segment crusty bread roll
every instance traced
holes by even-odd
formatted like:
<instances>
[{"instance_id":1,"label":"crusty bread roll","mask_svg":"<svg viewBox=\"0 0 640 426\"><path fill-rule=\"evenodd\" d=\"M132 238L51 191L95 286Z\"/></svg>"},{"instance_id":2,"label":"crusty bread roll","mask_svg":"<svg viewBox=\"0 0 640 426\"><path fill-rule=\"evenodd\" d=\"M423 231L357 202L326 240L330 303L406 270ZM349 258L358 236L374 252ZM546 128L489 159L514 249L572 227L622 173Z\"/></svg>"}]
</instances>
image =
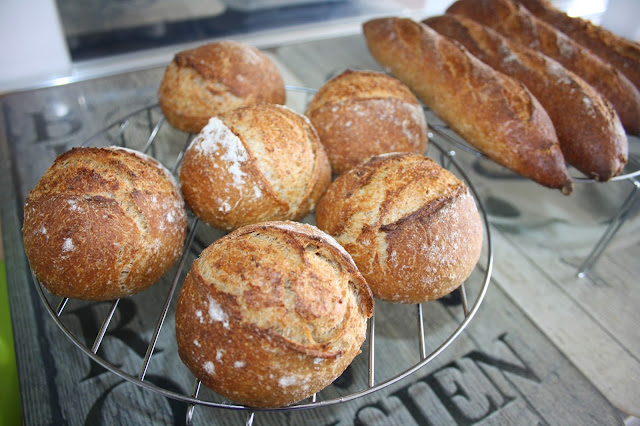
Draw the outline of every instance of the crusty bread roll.
<instances>
[{"instance_id":1,"label":"crusty bread roll","mask_svg":"<svg viewBox=\"0 0 640 426\"><path fill-rule=\"evenodd\" d=\"M634 84L617 69L610 64L603 61L591 51L545 22L537 18L519 4L511 0L458 0L447 9L447 13L458 14L477 21L491 28L514 41L536 50L554 59L589 83L611 102L628 132L636 134L640 133L640 94Z\"/></svg>"},{"instance_id":2,"label":"crusty bread roll","mask_svg":"<svg viewBox=\"0 0 640 426\"><path fill-rule=\"evenodd\" d=\"M342 373L360 351L366 332L366 321L373 313L373 300L369 288L350 257L334 240L311 225L285 221L255 224L240 228L213 243L194 262L179 295L176 311L176 332L179 355L184 363L202 383L220 394L237 402L254 407L280 407L299 401L326 387Z\"/></svg>"},{"instance_id":3,"label":"crusty bread roll","mask_svg":"<svg viewBox=\"0 0 640 426\"><path fill-rule=\"evenodd\" d=\"M88 300L108 300L127 296L141 291L153 284L170 268L181 252L186 230L186 213L184 203L173 177L160 163L145 154L122 148L74 148L58 157L29 194L24 207L23 237L25 250L32 269L36 276L49 291L58 296Z\"/></svg>"},{"instance_id":4,"label":"crusty bread roll","mask_svg":"<svg viewBox=\"0 0 640 426\"><path fill-rule=\"evenodd\" d=\"M472 272L480 256L483 240L483 227L474 200L465 184L432 160L421 155L405 153L393 153L374 157L337 178L329 187L317 206L316 219L317 226L332 236L349 252L368 283L375 297L391 302L418 303L440 298L458 287Z\"/></svg>"},{"instance_id":5,"label":"crusty bread roll","mask_svg":"<svg viewBox=\"0 0 640 426\"><path fill-rule=\"evenodd\" d=\"M440 33L461 43L473 54L484 62L498 70L517 79L525 84L546 110L553 122L564 157L568 162L586 175L597 180L605 181L619 174L627 162L628 151L627 138L619 119L609 102L578 76L564 68L561 64L536 51L518 43L512 42L498 33L475 21L459 16L448 14L429 18L423 22Z\"/></svg>"},{"instance_id":6,"label":"crusty bread roll","mask_svg":"<svg viewBox=\"0 0 640 426\"><path fill-rule=\"evenodd\" d=\"M214 227L229 230L248 224L271 220L300 219L313 210L315 204L330 182L331 176L330 165L323 147L313 127L306 117L284 106L273 104L262 104L233 110L212 119L191 143L185 154L179 173L181 187L187 204L197 216Z\"/></svg>"},{"instance_id":7,"label":"crusty bread roll","mask_svg":"<svg viewBox=\"0 0 640 426\"><path fill-rule=\"evenodd\" d=\"M186 132L197 133L206 125L211 117L238 107L262 103L273 103L284 104L286 95L283 81L279 71L273 62L263 53L251 46L241 43L227 40L207 44L177 53L167 68L159 89L159 104L167 120L175 127Z\"/></svg>"},{"instance_id":8,"label":"crusty bread roll","mask_svg":"<svg viewBox=\"0 0 640 426\"><path fill-rule=\"evenodd\" d=\"M640 91L640 44L620 36L604 28L579 17L572 17L558 9L546 0L517 0L537 17L552 25L578 42L588 48L597 55L615 66L631 80Z\"/></svg>"},{"instance_id":9,"label":"crusty bread roll","mask_svg":"<svg viewBox=\"0 0 640 426\"><path fill-rule=\"evenodd\" d=\"M405 18L378 18L365 23L363 28L368 47L373 57L412 89L414 93L456 132L468 142L496 162L547 187L560 189L565 195L572 191L572 181L568 173L553 125L547 113L531 93L523 84L495 70L470 54L467 50L423 24Z\"/></svg>"},{"instance_id":10,"label":"crusty bread roll","mask_svg":"<svg viewBox=\"0 0 640 426\"><path fill-rule=\"evenodd\" d=\"M334 174L341 174L372 156L390 152L406 152L425 153L428 141L428 131L426 119L421 105L408 87L398 80L383 73L368 71L354 71L348 70L330 80L321 87L308 106L306 113L317 132L326 150Z\"/></svg>"}]
</instances>

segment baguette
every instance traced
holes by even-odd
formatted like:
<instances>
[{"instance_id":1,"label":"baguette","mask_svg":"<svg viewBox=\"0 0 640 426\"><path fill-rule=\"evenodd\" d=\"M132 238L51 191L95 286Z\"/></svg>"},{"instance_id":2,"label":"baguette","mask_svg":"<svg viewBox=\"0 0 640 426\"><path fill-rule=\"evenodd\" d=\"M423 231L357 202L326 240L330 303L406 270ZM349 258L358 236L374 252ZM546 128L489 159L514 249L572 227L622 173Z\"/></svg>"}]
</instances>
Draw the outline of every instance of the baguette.
<instances>
[{"instance_id":1,"label":"baguette","mask_svg":"<svg viewBox=\"0 0 640 426\"><path fill-rule=\"evenodd\" d=\"M600 57L616 67L631 80L640 91L640 44L620 36L600 26L595 25L589 21L576 17L572 17L559 10L546 0L517 0L523 5L534 15L553 26L581 44L587 47Z\"/></svg>"},{"instance_id":2,"label":"baguette","mask_svg":"<svg viewBox=\"0 0 640 426\"><path fill-rule=\"evenodd\" d=\"M557 189L568 195L572 189L572 180L568 174L553 125L547 113L531 93L524 85L486 65L461 46L449 40L427 26L408 18L375 18L362 25L368 47L373 57L413 90L416 95L465 140L495 161L517 173L545 186Z\"/></svg>"},{"instance_id":3,"label":"baguette","mask_svg":"<svg viewBox=\"0 0 640 426\"><path fill-rule=\"evenodd\" d=\"M440 33L461 43L474 55L492 67L519 80L526 85L547 111L555 127L564 157L569 163L588 176L598 180L605 181L620 173L627 161L628 150L626 136L618 118L609 102L578 76L567 70L559 63L521 44L512 42L491 29L472 20L459 16L448 14L427 19L423 22Z\"/></svg>"},{"instance_id":4,"label":"baguette","mask_svg":"<svg viewBox=\"0 0 640 426\"><path fill-rule=\"evenodd\" d=\"M640 134L640 94L632 82L616 68L602 60L588 49L545 22L535 17L519 4L510 0L458 0L449 7L447 12L464 16L487 26L516 42L526 45L560 62L563 66L577 74L590 84L611 102L628 132L634 134Z\"/></svg>"}]
</instances>

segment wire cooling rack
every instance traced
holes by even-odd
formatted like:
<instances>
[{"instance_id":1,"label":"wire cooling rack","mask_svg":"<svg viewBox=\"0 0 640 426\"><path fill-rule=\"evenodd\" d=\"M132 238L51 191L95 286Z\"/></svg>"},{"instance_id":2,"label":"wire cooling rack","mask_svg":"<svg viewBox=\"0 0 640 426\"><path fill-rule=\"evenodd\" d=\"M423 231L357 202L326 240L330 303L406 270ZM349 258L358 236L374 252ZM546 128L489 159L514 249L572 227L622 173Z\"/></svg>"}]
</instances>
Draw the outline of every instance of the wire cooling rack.
<instances>
[{"instance_id":1,"label":"wire cooling rack","mask_svg":"<svg viewBox=\"0 0 640 426\"><path fill-rule=\"evenodd\" d=\"M576 275L580 278L588 277L592 269L625 222L635 211L640 200L640 155L633 152L630 148L637 148L640 143L640 137L628 135L629 150L628 161L621 173L606 182L601 182L586 176L574 168L569 166L571 178L575 183L602 185L623 182L627 182L631 184L628 195L612 217L605 231L582 262L575 265L577 268ZM457 149L471 154L479 158L489 158L465 141L443 124L430 123L430 131L441 139Z\"/></svg>"},{"instance_id":2,"label":"wire cooling rack","mask_svg":"<svg viewBox=\"0 0 640 426\"><path fill-rule=\"evenodd\" d=\"M197 256L203 247L224 234L220 232L213 231L190 213L186 241L176 266L170 273L170 281L161 311L158 316L141 365L134 373L126 371L109 360L107 354L97 353L117 311L121 299L112 302L92 343L86 344L86 337L68 327L62 320L69 298L54 299L34 276L36 287L51 317L68 338L93 361L123 379L144 389L188 404L186 423L191 425L195 408L199 406L232 410L245 410L247 415L246 425L253 424L255 411L303 410L344 403L373 393L405 378L422 368L445 350L464 330L477 312L486 293L489 284L493 266L493 249L489 224L484 206L473 185L455 158L455 151L445 150L439 142L447 137L438 128L435 135L430 133L429 147L426 154L451 171L466 183L475 199L484 224L484 238L482 255L472 276L456 290L459 295L461 310L449 333L436 344L426 344L423 304L402 305L402 309L413 310L417 318L415 329L417 362L406 365L380 379L380 373L376 374L376 308L368 323L367 339L363 345L363 354L368 362L366 384L360 389L335 397L324 399L317 395L294 405L280 408L257 409L200 396L201 382L194 378L191 393L183 393L157 385L145 379L162 329L166 322L176 314L172 304L188 266L187 259L190 254ZM136 149L153 156L162 163L175 175L182 160L183 155L194 136L176 130L166 122L156 104L132 112L106 127L84 142L82 146L101 146L118 145ZM302 113L308 101L316 90L297 86L287 86L287 105ZM206 242L198 242L200 232L207 234Z\"/></svg>"}]
</instances>

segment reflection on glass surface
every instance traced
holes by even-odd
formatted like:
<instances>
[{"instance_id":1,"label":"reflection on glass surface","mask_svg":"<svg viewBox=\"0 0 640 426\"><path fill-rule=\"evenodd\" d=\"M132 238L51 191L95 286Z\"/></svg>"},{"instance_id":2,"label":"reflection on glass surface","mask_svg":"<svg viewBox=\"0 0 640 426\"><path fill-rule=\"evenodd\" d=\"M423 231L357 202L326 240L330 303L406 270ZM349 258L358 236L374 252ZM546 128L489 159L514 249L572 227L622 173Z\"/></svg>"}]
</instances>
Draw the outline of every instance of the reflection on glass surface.
<instances>
[{"instance_id":1,"label":"reflection on glass surface","mask_svg":"<svg viewBox=\"0 0 640 426\"><path fill-rule=\"evenodd\" d=\"M311 24L321 24L368 15L387 13L401 13L409 9L421 9L425 2L413 0L383 2L367 0L246 0L238 1L206 0L135 0L131 1L115 0L102 1L66 0L57 0L57 5L72 59L77 61L211 39L296 27Z\"/></svg>"}]
</instances>

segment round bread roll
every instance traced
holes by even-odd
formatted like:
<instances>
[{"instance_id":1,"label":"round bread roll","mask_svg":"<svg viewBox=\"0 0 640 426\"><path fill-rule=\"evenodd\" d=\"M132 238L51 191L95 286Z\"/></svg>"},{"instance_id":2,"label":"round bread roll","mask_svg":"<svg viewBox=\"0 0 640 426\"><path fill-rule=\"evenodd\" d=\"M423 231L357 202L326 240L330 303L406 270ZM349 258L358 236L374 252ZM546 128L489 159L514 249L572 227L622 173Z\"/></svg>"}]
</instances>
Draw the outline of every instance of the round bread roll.
<instances>
[{"instance_id":1,"label":"round bread roll","mask_svg":"<svg viewBox=\"0 0 640 426\"><path fill-rule=\"evenodd\" d=\"M203 45L199 47L177 53L167 68L159 89L159 104L167 120L175 127L186 132L197 133L205 126L211 117L236 108L261 103L272 103L285 104L285 90L283 81L279 71L273 62L264 54L254 47L233 41L220 41Z\"/></svg>"},{"instance_id":2,"label":"round bread roll","mask_svg":"<svg viewBox=\"0 0 640 426\"><path fill-rule=\"evenodd\" d=\"M483 239L483 227L474 200L465 184L429 158L416 154L394 153L375 157L340 176L330 185L317 207L316 218L318 227L334 237L351 255L370 286L375 297L386 301L404 303L419 303L440 298L458 287L472 272L480 256Z\"/></svg>"},{"instance_id":3,"label":"round bread roll","mask_svg":"<svg viewBox=\"0 0 640 426\"><path fill-rule=\"evenodd\" d=\"M261 223L242 227L220 239L204 250L192 266L179 295L176 311L176 332L179 355L184 363L203 384L229 399L252 407L280 407L299 401L319 391L334 381L360 352L360 347L365 339L368 318L373 314L373 299L366 282L347 253L330 237L313 226L296 222L283 221Z\"/></svg>"},{"instance_id":4,"label":"round bread roll","mask_svg":"<svg viewBox=\"0 0 640 426\"><path fill-rule=\"evenodd\" d=\"M372 156L392 152L410 152L424 154L428 143L428 127L422 106L407 86L395 78L379 72L348 70L328 81L320 88L308 106L306 113L316 130L327 152L334 174L341 174L366 160Z\"/></svg>"},{"instance_id":5,"label":"round bread roll","mask_svg":"<svg viewBox=\"0 0 640 426\"><path fill-rule=\"evenodd\" d=\"M248 224L272 220L300 219L311 211L331 180L331 170L326 154L313 128L306 118L284 106L272 104L263 104L236 109L212 119L191 143L184 156L179 175L185 201L198 217L214 227L229 230Z\"/></svg>"},{"instance_id":6,"label":"round bread roll","mask_svg":"<svg viewBox=\"0 0 640 426\"><path fill-rule=\"evenodd\" d=\"M59 156L28 195L24 208L23 238L25 251L34 274L51 293L58 296L88 300L109 300L130 295L141 291L158 281L180 255L186 232L186 210L176 182L168 171L157 161L142 153L122 148L74 148Z\"/></svg>"}]
</instances>

